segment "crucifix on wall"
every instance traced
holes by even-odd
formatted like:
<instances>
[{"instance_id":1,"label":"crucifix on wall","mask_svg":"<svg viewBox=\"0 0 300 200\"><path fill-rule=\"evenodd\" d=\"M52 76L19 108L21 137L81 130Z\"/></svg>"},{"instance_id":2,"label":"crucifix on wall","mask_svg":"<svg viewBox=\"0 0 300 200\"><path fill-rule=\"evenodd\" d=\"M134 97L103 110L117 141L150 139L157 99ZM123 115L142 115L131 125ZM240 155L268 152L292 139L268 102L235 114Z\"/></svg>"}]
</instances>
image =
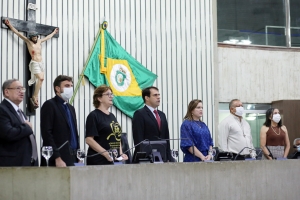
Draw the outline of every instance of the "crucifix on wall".
<instances>
[{"instance_id":1,"label":"crucifix on wall","mask_svg":"<svg viewBox=\"0 0 300 200\"><path fill-rule=\"evenodd\" d=\"M24 100L25 109L27 115L35 115L35 111L39 106L39 92L43 82L44 78L44 69L42 55L42 45L40 44L53 37L58 37L58 28L56 27L40 24L36 23L36 0L27 0L27 21L4 17L0 17L3 23L2 28L9 28L17 35L26 42L28 50L25 59L25 73L24 78L26 81L24 87L26 84L26 97ZM18 31L27 32L27 37L26 37ZM38 35L43 35L47 37L38 39ZM31 87L35 82L35 88Z\"/></svg>"}]
</instances>

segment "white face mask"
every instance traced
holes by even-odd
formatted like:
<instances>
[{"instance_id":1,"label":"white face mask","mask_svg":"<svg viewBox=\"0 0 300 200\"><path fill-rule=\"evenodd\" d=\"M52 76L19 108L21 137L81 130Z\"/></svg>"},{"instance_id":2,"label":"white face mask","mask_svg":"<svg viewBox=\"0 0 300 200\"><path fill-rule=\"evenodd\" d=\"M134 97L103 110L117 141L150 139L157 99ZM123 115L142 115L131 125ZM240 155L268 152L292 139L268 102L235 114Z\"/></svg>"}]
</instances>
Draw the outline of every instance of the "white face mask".
<instances>
[{"instance_id":1,"label":"white face mask","mask_svg":"<svg viewBox=\"0 0 300 200\"><path fill-rule=\"evenodd\" d=\"M244 110L244 108L242 107L236 107L236 112L234 113L238 116L241 116L242 117Z\"/></svg>"},{"instance_id":2,"label":"white face mask","mask_svg":"<svg viewBox=\"0 0 300 200\"><path fill-rule=\"evenodd\" d=\"M274 114L272 120L276 123L278 123L281 119L281 118L280 114Z\"/></svg>"},{"instance_id":3,"label":"white face mask","mask_svg":"<svg viewBox=\"0 0 300 200\"><path fill-rule=\"evenodd\" d=\"M69 88L64 87L63 90L65 92L61 93L61 97L66 101L68 101L73 95L73 87L69 87Z\"/></svg>"}]
</instances>

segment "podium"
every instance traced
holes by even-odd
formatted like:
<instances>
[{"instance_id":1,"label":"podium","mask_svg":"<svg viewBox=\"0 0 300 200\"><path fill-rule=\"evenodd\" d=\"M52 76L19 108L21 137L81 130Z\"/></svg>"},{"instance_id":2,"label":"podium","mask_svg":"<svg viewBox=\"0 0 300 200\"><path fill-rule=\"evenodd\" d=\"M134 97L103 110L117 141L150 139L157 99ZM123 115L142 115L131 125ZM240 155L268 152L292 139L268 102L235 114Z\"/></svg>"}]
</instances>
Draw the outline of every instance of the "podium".
<instances>
[{"instance_id":1,"label":"podium","mask_svg":"<svg viewBox=\"0 0 300 200\"><path fill-rule=\"evenodd\" d=\"M19 200L35 200L46 199L65 200L122 199L187 199L232 199L299 199L300 194L300 190L296 187L300 179L300 160L294 160L270 161L241 161L182 163L145 164L141 164L102 166L85 166L61 168L49 167L12 167L0 168L0 199Z\"/></svg>"}]
</instances>

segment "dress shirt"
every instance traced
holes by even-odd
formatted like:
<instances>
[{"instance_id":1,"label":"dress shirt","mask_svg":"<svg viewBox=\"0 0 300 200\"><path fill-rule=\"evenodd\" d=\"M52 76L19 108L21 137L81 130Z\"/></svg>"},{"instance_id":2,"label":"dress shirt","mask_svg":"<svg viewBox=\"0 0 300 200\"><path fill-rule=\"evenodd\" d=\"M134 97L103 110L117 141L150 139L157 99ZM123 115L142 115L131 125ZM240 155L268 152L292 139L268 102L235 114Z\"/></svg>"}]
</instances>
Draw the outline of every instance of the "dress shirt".
<instances>
[{"instance_id":1,"label":"dress shirt","mask_svg":"<svg viewBox=\"0 0 300 200\"><path fill-rule=\"evenodd\" d=\"M252 141L252 138L250 126L247 121L242 118L240 122L240 118L232 114L231 114L225 118L219 125L219 134L218 136L219 148L226 152L238 153L245 147L254 148ZM241 155L245 155L250 154L249 149L244 149L241 153Z\"/></svg>"},{"instance_id":2,"label":"dress shirt","mask_svg":"<svg viewBox=\"0 0 300 200\"><path fill-rule=\"evenodd\" d=\"M12 102L12 101L7 98L4 98L12 105L18 115L19 106L18 106ZM23 118L25 121L24 115Z\"/></svg>"},{"instance_id":3,"label":"dress shirt","mask_svg":"<svg viewBox=\"0 0 300 200\"><path fill-rule=\"evenodd\" d=\"M154 116L156 119L156 116L154 112L154 110L158 110L154 108L145 104L147 106Z\"/></svg>"}]
</instances>

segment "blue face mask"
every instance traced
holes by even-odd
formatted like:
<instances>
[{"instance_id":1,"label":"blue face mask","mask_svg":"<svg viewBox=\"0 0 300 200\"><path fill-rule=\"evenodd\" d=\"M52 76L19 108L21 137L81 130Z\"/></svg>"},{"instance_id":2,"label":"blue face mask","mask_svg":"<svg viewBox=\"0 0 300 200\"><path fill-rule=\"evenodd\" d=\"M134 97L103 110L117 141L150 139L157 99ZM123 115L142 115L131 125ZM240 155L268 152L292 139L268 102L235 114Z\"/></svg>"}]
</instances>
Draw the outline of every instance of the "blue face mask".
<instances>
[{"instance_id":1,"label":"blue face mask","mask_svg":"<svg viewBox=\"0 0 300 200\"><path fill-rule=\"evenodd\" d=\"M300 152L300 145L297 146L297 151Z\"/></svg>"}]
</instances>

